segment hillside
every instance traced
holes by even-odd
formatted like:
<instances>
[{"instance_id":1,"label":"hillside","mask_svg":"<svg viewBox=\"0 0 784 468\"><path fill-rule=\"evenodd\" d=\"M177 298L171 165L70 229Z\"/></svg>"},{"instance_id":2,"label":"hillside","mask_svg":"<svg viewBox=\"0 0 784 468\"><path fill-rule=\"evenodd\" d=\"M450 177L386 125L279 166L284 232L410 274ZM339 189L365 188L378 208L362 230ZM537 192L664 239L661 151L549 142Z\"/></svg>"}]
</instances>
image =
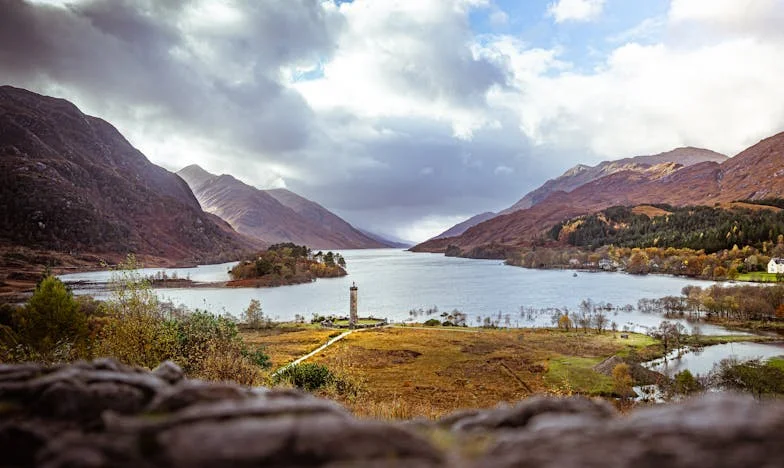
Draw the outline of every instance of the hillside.
<instances>
[{"instance_id":1,"label":"hillside","mask_svg":"<svg viewBox=\"0 0 784 468\"><path fill-rule=\"evenodd\" d=\"M707 161L685 167L672 163L663 163L652 166L629 168L598 178L568 192L556 191L531 207L499 216L469 229L461 236L444 241L430 241L415 247L415 251L444 251L449 244L465 249L494 243L510 246L530 244L540 238L545 230L565 219L588 214L613 206L666 203L674 206L695 205L709 205L746 199L781 198L784 190L784 132L761 142L722 163Z\"/></svg>"},{"instance_id":2,"label":"hillside","mask_svg":"<svg viewBox=\"0 0 784 468\"><path fill-rule=\"evenodd\" d=\"M4 248L22 247L61 252L89 252L122 257L129 252L174 261L195 261L239 256L240 251L256 247L257 243L237 234L224 222L204 212L187 185L176 175L152 163L129 143L112 125L100 119L86 115L68 101L44 96L3 85L0 89L0 245Z\"/></svg>"},{"instance_id":3,"label":"hillside","mask_svg":"<svg viewBox=\"0 0 784 468\"><path fill-rule=\"evenodd\" d=\"M651 167L666 163L674 163L682 167L686 167L705 162L722 162L727 160L727 156L705 149L685 147L654 155L637 156L613 161L604 161L595 166L590 166L579 164L558 177L547 181L543 185L528 193L512 206L496 214L488 212L480 214L454 226L432 239L439 239L461 235L470 228L499 215L509 214L516 211L530 208L546 199L555 192L570 192L583 185L606 176L620 172L647 172Z\"/></svg>"},{"instance_id":4,"label":"hillside","mask_svg":"<svg viewBox=\"0 0 784 468\"><path fill-rule=\"evenodd\" d=\"M686 167L709 161L720 163L727 160L727 156L705 149L686 147L654 155L640 156L611 161L604 161L595 166L577 165L555 179L548 180L542 186L527 194L515 204L500 213L507 214L519 210L529 208L544 200L551 194L558 191L570 192L585 184L606 176L624 171L632 171L643 172L653 166L665 163L673 163Z\"/></svg>"},{"instance_id":5,"label":"hillside","mask_svg":"<svg viewBox=\"0 0 784 468\"><path fill-rule=\"evenodd\" d=\"M474 216L452 227L431 239L440 239L462 235L465 231L474 226L497 216L497 213L491 212L486 212Z\"/></svg>"},{"instance_id":6,"label":"hillside","mask_svg":"<svg viewBox=\"0 0 784 468\"><path fill-rule=\"evenodd\" d=\"M338 249L381 248L385 245L361 233L346 222L316 203L284 189L268 190L261 190L244 183L229 175L214 175L195 165L191 165L177 172L190 186L204 210L214 214L225 220L239 232L269 244L290 242L306 245L314 249Z\"/></svg>"}]
</instances>

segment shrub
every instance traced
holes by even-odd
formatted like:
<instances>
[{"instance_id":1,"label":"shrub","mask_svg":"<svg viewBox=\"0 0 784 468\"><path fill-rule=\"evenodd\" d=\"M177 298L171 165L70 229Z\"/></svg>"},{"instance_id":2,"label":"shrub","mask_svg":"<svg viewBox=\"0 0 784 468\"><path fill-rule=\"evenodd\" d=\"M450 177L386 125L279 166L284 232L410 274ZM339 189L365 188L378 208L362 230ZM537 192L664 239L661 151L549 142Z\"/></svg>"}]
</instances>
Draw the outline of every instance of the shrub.
<instances>
[{"instance_id":1,"label":"shrub","mask_svg":"<svg viewBox=\"0 0 784 468\"><path fill-rule=\"evenodd\" d=\"M243 352L243 347L236 324L228 318L214 315L204 311L198 311L185 314L174 321L176 329L178 360L186 373L198 372L202 366L202 362L210 352L217 350L228 352L232 350L238 353Z\"/></svg>"},{"instance_id":2,"label":"shrub","mask_svg":"<svg viewBox=\"0 0 784 468\"><path fill-rule=\"evenodd\" d=\"M230 349L222 349L217 347L209 350L204 357L198 370L193 376L202 379L216 381L231 381L239 384L252 386L260 383L259 367L241 353L236 350Z\"/></svg>"},{"instance_id":3,"label":"shrub","mask_svg":"<svg viewBox=\"0 0 784 468\"><path fill-rule=\"evenodd\" d=\"M302 363L289 366L274 376L273 383L278 384L284 383L308 391L313 391L325 387L334 381L334 375L326 366L315 363Z\"/></svg>"},{"instance_id":4,"label":"shrub","mask_svg":"<svg viewBox=\"0 0 784 468\"><path fill-rule=\"evenodd\" d=\"M271 358L265 351L264 347L260 347L253 351L247 351L243 354L255 365L261 368L265 369L269 369L272 365Z\"/></svg>"},{"instance_id":5,"label":"shrub","mask_svg":"<svg viewBox=\"0 0 784 468\"><path fill-rule=\"evenodd\" d=\"M112 295L104 306L106 318L99 331L99 341L96 350L99 355L113 357L127 364L153 368L163 361L177 358L178 333L177 324L169 315L164 313L159 305L157 298L148 281L144 279L135 271L138 267L134 257L130 254L125 264L121 264L117 274L112 278L113 286Z\"/></svg>"},{"instance_id":6,"label":"shrub","mask_svg":"<svg viewBox=\"0 0 784 468\"><path fill-rule=\"evenodd\" d=\"M700 391L702 387L700 383L689 370L685 370L678 373L674 376L674 391L678 394L686 395Z\"/></svg>"},{"instance_id":7,"label":"shrub","mask_svg":"<svg viewBox=\"0 0 784 468\"><path fill-rule=\"evenodd\" d=\"M84 357L88 348L88 320L71 293L59 279L49 275L41 281L27 304L15 310L12 320L19 342L31 351L31 355L43 360L50 360L54 354L61 355L56 359L71 357L62 355L65 348L70 351L65 354L75 353L74 357Z\"/></svg>"},{"instance_id":8,"label":"shrub","mask_svg":"<svg viewBox=\"0 0 784 468\"><path fill-rule=\"evenodd\" d=\"M425 322L424 321L424 326L437 326L441 325L441 322L437 319L430 319Z\"/></svg>"}]
</instances>

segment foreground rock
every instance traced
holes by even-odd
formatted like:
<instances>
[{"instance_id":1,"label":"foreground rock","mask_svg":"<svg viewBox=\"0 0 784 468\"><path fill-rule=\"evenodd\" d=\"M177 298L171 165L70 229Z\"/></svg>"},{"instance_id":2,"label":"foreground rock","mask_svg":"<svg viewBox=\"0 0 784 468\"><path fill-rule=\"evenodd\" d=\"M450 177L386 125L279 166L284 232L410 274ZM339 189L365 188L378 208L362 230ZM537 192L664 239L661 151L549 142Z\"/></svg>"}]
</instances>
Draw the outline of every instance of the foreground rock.
<instances>
[{"instance_id":1,"label":"foreground rock","mask_svg":"<svg viewBox=\"0 0 784 468\"><path fill-rule=\"evenodd\" d=\"M726 396L640 410L621 417L607 403L580 398L559 399L539 397L526 400L513 407L458 412L437 422L388 423L355 419L335 403L290 390L251 389L235 385L185 380L177 367L168 362L152 372L126 367L108 359L64 366L17 365L0 368L0 465L61 467L156 466L395 466L416 467L452 466L475 467L487 466L566 467L587 466L630 467L779 466L784 458L784 446L780 443L784 422L784 404L760 404L744 397Z\"/></svg>"}]
</instances>

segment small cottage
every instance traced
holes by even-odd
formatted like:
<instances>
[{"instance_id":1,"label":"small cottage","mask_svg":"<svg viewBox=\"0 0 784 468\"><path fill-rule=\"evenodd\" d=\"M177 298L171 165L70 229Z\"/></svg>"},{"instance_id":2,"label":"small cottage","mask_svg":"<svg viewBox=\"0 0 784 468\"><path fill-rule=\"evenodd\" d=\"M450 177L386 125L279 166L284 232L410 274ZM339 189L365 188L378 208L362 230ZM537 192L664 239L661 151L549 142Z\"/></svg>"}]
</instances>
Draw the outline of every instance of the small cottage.
<instances>
[{"instance_id":1,"label":"small cottage","mask_svg":"<svg viewBox=\"0 0 784 468\"><path fill-rule=\"evenodd\" d=\"M784 274L784 258L772 258L768 265L768 273L775 274Z\"/></svg>"}]
</instances>

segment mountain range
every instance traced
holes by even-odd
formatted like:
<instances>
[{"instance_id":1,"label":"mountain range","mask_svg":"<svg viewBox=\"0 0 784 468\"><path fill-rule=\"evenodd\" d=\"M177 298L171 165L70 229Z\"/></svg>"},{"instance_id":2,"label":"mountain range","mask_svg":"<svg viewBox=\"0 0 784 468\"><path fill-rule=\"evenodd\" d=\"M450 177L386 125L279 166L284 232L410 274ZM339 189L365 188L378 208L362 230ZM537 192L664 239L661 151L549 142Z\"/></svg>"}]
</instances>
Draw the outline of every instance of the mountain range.
<instances>
[{"instance_id":1,"label":"mountain range","mask_svg":"<svg viewBox=\"0 0 784 468\"><path fill-rule=\"evenodd\" d=\"M289 242L305 245L315 249L356 249L389 247L389 245L365 234L322 206L285 189L260 190L226 174L219 175L211 174L197 165L190 165L177 172L190 187L204 210L225 220L238 232L270 244Z\"/></svg>"},{"instance_id":2,"label":"mountain range","mask_svg":"<svg viewBox=\"0 0 784 468\"><path fill-rule=\"evenodd\" d=\"M49 252L46 263L75 264L94 263L100 259L118 261L130 252L142 256L147 264L183 264L236 259L242 254L274 243L293 242L318 249L379 248L393 245L363 233L320 205L285 189L258 190L228 175L213 175L196 166L189 166L176 174L154 164L135 148L109 122L84 114L70 102L9 86L0 86L0 252L11 252L20 248L29 249L22 264L3 253L0 265L36 264L35 252Z\"/></svg>"},{"instance_id":3,"label":"mountain range","mask_svg":"<svg viewBox=\"0 0 784 468\"><path fill-rule=\"evenodd\" d=\"M39 95L19 88L1 86L0 91L0 244L64 252L84 252L114 254L131 252L156 258L196 262L236 256L239 252L260 247L259 242L237 233L219 217L204 212L188 186L180 177L152 163L126 140L113 126L101 119L85 115L68 101Z\"/></svg>"},{"instance_id":4,"label":"mountain range","mask_svg":"<svg viewBox=\"0 0 784 468\"><path fill-rule=\"evenodd\" d=\"M439 239L461 235L470 228L497 216L512 213L516 211L530 208L549 197L553 193L560 191L569 192L585 184L609 175L622 171L645 172L653 166L665 163L674 163L684 167L708 161L721 162L727 159L725 155L704 149L689 147L685 147L654 155L647 155L602 162L594 166L579 164L558 177L547 181L541 186L527 194L512 206L498 213L488 212L474 216L456 225L432 239Z\"/></svg>"},{"instance_id":5,"label":"mountain range","mask_svg":"<svg viewBox=\"0 0 784 468\"><path fill-rule=\"evenodd\" d=\"M431 240L414 247L415 251L444 252L450 244L463 250L489 245L514 246L529 245L541 237L542 232L558 222L576 216L592 213L611 206L665 203L678 206L691 205L710 205L747 199L784 198L784 132L762 141L731 158L704 150L685 148L654 156L603 163L593 168L578 166L557 179L549 181L524 197L514 206L527 208L505 210L505 214L501 214L467 229L461 235ZM685 160L666 161L686 154Z\"/></svg>"}]
</instances>

